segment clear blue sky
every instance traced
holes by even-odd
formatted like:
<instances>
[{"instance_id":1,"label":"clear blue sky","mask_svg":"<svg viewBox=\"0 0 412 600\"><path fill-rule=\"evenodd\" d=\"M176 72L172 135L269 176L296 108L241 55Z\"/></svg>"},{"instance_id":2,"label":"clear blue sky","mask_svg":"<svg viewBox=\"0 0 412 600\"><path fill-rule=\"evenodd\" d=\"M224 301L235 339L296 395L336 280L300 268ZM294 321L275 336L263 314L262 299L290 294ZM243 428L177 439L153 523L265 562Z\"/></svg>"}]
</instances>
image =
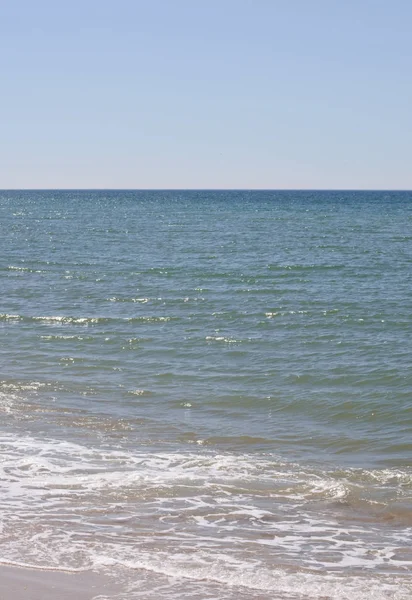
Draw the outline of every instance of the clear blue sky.
<instances>
[{"instance_id":1,"label":"clear blue sky","mask_svg":"<svg viewBox=\"0 0 412 600\"><path fill-rule=\"evenodd\" d=\"M0 188L359 188L412 189L412 0L201 0L0 0L0 96L1 100L0 159Z\"/></svg>"}]
</instances>

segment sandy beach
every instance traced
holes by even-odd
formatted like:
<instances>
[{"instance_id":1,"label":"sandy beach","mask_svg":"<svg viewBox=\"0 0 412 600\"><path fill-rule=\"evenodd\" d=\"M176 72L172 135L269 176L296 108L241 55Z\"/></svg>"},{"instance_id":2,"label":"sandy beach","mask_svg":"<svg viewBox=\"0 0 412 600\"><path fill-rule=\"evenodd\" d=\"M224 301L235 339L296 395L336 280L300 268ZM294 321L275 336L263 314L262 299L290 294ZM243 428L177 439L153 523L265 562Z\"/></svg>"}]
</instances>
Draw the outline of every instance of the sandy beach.
<instances>
[{"instance_id":1,"label":"sandy beach","mask_svg":"<svg viewBox=\"0 0 412 600\"><path fill-rule=\"evenodd\" d=\"M5 566L0 566L0 600L73 600L91 600L97 597L111 596L116 590L103 576L90 572L76 573L72 574L55 571L47 571Z\"/></svg>"}]
</instances>

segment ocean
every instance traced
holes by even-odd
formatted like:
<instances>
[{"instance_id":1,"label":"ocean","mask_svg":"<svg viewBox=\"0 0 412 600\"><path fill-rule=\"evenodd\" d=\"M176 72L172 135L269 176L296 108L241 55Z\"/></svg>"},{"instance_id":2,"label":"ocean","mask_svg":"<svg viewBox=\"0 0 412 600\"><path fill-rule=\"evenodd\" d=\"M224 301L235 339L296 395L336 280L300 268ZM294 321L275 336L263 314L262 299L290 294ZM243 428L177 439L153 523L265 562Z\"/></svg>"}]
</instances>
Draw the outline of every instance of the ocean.
<instances>
[{"instance_id":1,"label":"ocean","mask_svg":"<svg viewBox=\"0 0 412 600\"><path fill-rule=\"evenodd\" d=\"M0 526L0 564L76 572L94 570L118 584L117 599L312 600L410 600L412 593L412 192L266 191L4 191L0 193Z\"/></svg>"}]
</instances>

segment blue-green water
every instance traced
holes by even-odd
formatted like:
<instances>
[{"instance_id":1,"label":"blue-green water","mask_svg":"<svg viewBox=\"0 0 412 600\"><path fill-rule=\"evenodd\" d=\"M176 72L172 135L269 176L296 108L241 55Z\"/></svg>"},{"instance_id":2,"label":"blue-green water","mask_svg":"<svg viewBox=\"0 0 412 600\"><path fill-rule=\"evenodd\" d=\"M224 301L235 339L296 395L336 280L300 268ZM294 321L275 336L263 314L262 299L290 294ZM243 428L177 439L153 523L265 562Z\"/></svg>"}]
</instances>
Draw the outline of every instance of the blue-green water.
<instances>
[{"instance_id":1,"label":"blue-green water","mask_svg":"<svg viewBox=\"0 0 412 600\"><path fill-rule=\"evenodd\" d=\"M2 562L71 570L97 569L122 582L125 598L174 598L402 599L411 598L412 532L412 194L408 192L338 192L17 191L0 193L1 478Z\"/></svg>"}]
</instances>

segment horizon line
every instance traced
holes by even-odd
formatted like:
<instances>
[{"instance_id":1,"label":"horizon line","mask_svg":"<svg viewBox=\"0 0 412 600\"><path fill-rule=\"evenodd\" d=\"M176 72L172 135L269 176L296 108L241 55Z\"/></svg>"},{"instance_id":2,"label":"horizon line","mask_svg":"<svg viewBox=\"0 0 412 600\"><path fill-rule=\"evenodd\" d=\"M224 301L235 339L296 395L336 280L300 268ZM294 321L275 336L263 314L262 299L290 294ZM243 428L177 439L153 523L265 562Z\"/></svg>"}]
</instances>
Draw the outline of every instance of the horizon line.
<instances>
[{"instance_id":1,"label":"horizon line","mask_svg":"<svg viewBox=\"0 0 412 600\"><path fill-rule=\"evenodd\" d=\"M92 187L88 188L64 187L63 188L53 187L47 188L39 187L37 188L0 188L0 192L20 191L24 192L37 191L127 191L144 192L157 191L180 192L185 191L189 192L216 191L227 192L232 191L255 192L347 192L412 192L412 188L320 188L230 188L147 188L106 188Z\"/></svg>"}]
</instances>

